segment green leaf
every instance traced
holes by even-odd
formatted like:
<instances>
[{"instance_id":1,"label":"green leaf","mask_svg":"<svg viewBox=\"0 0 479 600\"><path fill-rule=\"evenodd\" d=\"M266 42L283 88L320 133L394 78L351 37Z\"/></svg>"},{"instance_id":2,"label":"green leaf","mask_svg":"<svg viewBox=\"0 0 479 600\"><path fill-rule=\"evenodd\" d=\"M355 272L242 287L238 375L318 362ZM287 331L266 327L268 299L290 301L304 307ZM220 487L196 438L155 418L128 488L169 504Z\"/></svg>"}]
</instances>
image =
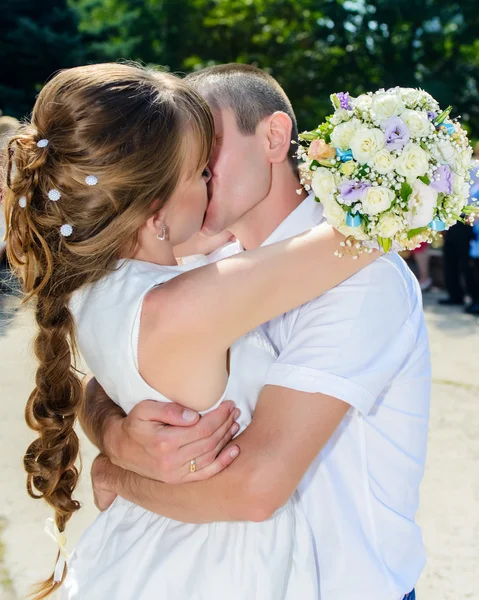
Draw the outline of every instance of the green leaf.
<instances>
[{"instance_id":1,"label":"green leaf","mask_svg":"<svg viewBox=\"0 0 479 600\"><path fill-rule=\"evenodd\" d=\"M452 110L452 106L448 106L448 108L446 109L436 117L434 121L434 125L437 126L441 125L447 118Z\"/></svg>"},{"instance_id":2,"label":"green leaf","mask_svg":"<svg viewBox=\"0 0 479 600\"><path fill-rule=\"evenodd\" d=\"M426 226L422 227L410 230L407 235L408 239L409 240L410 240L420 234L429 229L429 226Z\"/></svg>"},{"instance_id":3,"label":"green leaf","mask_svg":"<svg viewBox=\"0 0 479 600\"><path fill-rule=\"evenodd\" d=\"M392 246L392 240L389 238L385 238L378 236L378 242L381 247L386 254L391 248Z\"/></svg>"},{"instance_id":4,"label":"green leaf","mask_svg":"<svg viewBox=\"0 0 479 600\"><path fill-rule=\"evenodd\" d=\"M418 177L418 179L424 183L425 185L429 185L431 182L429 178L426 175Z\"/></svg>"},{"instance_id":5,"label":"green leaf","mask_svg":"<svg viewBox=\"0 0 479 600\"><path fill-rule=\"evenodd\" d=\"M320 133L315 131L310 131L312 132L304 132L299 134L298 136L300 140L305 141L312 141L321 137Z\"/></svg>"},{"instance_id":6,"label":"green leaf","mask_svg":"<svg viewBox=\"0 0 479 600\"><path fill-rule=\"evenodd\" d=\"M472 214L479 215L479 206L470 205L468 206L463 207L462 212L466 214Z\"/></svg>"},{"instance_id":7,"label":"green leaf","mask_svg":"<svg viewBox=\"0 0 479 600\"><path fill-rule=\"evenodd\" d=\"M310 171L313 170L313 167L319 167L320 165L320 164L317 160L313 160L311 163L310 167Z\"/></svg>"},{"instance_id":8,"label":"green leaf","mask_svg":"<svg viewBox=\"0 0 479 600\"><path fill-rule=\"evenodd\" d=\"M401 186L401 190L400 194L403 201L407 202L413 190L411 186L407 182L403 182Z\"/></svg>"},{"instance_id":9,"label":"green leaf","mask_svg":"<svg viewBox=\"0 0 479 600\"><path fill-rule=\"evenodd\" d=\"M335 109L339 109L341 105L338 97L336 94L331 94L330 97L330 99Z\"/></svg>"}]
</instances>

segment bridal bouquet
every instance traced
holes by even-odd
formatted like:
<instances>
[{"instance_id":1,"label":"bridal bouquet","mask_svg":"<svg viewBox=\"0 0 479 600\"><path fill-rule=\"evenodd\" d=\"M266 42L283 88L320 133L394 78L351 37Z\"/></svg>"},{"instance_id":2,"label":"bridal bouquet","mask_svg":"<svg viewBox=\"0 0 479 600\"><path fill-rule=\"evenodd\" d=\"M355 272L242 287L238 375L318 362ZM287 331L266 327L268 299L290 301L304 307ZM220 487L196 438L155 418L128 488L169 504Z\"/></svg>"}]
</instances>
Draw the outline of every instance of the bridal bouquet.
<instances>
[{"instance_id":1,"label":"bridal bouquet","mask_svg":"<svg viewBox=\"0 0 479 600\"><path fill-rule=\"evenodd\" d=\"M424 242L430 242L438 232L446 230L460 219L462 213L469 219L478 209L468 205L472 151L466 133L457 120L450 119L451 106L442 112L435 99L425 91L398 87L352 98L348 92L333 94L331 98L335 111L316 130L301 133L299 150L301 185L308 191L313 190L317 201L322 203L326 220L348 238L342 246L353 246L356 251L369 251L373 248L381 248L384 252L412 249Z\"/></svg>"}]
</instances>

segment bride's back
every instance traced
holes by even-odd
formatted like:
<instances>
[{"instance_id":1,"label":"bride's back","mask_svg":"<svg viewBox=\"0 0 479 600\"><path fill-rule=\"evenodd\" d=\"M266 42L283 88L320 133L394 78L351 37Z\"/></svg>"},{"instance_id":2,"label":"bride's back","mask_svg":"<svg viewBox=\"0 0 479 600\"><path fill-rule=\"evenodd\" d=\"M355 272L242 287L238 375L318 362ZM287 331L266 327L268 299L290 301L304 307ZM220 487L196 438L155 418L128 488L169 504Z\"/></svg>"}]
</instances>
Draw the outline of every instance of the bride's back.
<instances>
[{"instance_id":1,"label":"bride's back","mask_svg":"<svg viewBox=\"0 0 479 600\"><path fill-rule=\"evenodd\" d=\"M206 264L206 259L199 260L182 266L162 266L135 260L120 261L118 269L98 282L83 288L74 294L70 306L75 319L79 348L88 366L109 396L127 413L139 402L146 399L178 402L196 410L212 409L225 399L233 399L241 412L240 424L242 428L248 424L269 367L276 360L275 351L261 330L256 330L238 340L231 348L229 363L230 373L228 377L224 358L220 361L198 355L198 362L205 366L200 372L182 363L181 355L173 352L166 344L163 355L152 357L158 368L157 381L166 381L166 386L178 386L172 393L166 393L163 387L150 385L144 378L139 367L138 356L141 351L141 317L144 298L150 290L186 271ZM186 388L198 391L192 402L186 402L181 390ZM163 362L168 353L172 354L167 365ZM208 361L215 363L212 369L207 368ZM203 406L198 406L198 400L204 400Z\"/></svg>"}]
</instances>

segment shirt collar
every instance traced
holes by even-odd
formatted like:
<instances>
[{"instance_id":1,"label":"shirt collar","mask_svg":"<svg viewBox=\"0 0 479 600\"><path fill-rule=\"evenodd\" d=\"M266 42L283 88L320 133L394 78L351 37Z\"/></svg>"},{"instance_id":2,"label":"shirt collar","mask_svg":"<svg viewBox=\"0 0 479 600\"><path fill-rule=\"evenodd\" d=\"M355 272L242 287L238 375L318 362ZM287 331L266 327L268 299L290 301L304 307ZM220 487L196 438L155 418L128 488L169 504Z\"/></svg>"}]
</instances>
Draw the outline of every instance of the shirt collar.
<instances>
[{"instance_id":1,"label":"shirt collar","mask_svg":"<svg viewBox=\"0 0 479 600\"><path fill-rule=\"evenodd\" d=\"M312 193L290 214L262 244L264 246L281 241L293 236L304 232L321 223L324 219L322 206L314 200L314 193Z\"/></svg>"}]
</instances>

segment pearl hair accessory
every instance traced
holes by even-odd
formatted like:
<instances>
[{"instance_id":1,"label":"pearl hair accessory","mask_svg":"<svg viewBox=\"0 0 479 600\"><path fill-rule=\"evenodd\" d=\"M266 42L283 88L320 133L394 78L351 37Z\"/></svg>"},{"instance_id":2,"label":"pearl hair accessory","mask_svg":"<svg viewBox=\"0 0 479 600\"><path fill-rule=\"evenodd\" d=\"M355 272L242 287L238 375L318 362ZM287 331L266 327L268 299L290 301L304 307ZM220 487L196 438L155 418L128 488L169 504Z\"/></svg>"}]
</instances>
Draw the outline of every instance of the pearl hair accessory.
<instances>
[{"instance_id":1,"label":"pearl hair accessory","mask_svg":"<svg viewBox=\"0 0 479 600\"><path fill-rule=\"evenodd\" d=\"M60 192L58 191L59 190L53 189L48 192L48 198L52 201L56 202L56 201L60 200L61 196Z\"/></svg>"},{"instance_id":2,"label":"pearl hair accessory","mask_svg":"<svg viewBox=\"0 0 479 600\"><path fill-rule=\"evenodd\" d=\"M88 175L85 179L85 183L89 186L94 186L98 184L98 178L94 175Z\"/></svg>"},{"instance_id":3,"label":"pearl hair accessory","mask_svg":"<svg viewBox=\"0 0 479 600\"><path fill-rule=\"evenodd\" d=\"M72 235L73 231L73 227L69 224L63 224L60 229L60 232L63 237L68 237Z\"/></svg>"},{"instance_id":4,"label":"pearl hair accessory","mask_svg":"<svg viewBox=\"0 0 479 600\"><path fill-rule=\"evenodd\" d=\"M49 142L50 141L46 139L42 139L38 141L36 145L40 148L44 148L48 146Z\"/></svg>"},{"instance_id":5,"label":"pearl hair accessory","mask_svg":"<svg viewBox=\"0 0 479 600\"><path fill-rule=\"evenodd\" d=\"M21 208L25 208L27 205L27 198L25 196L21 196L18 201L19 205Z\"/></svg>"}]
</instances>

